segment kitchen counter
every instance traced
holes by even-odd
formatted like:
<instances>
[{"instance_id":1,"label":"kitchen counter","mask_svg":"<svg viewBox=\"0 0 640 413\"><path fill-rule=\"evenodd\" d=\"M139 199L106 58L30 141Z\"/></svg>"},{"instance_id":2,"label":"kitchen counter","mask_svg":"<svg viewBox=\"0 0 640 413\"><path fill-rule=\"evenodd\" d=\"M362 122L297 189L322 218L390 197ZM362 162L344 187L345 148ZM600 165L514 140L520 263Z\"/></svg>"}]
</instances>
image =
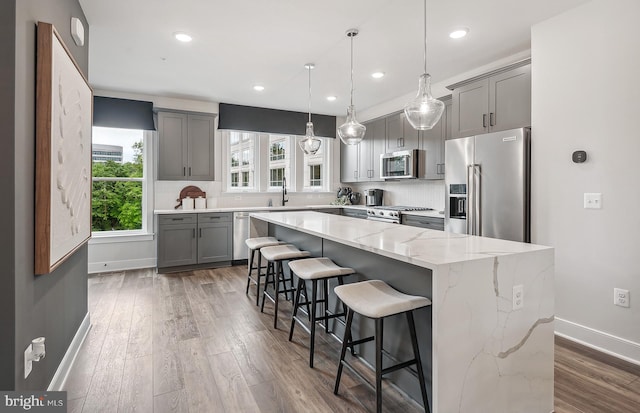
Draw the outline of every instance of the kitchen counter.
<instances>
[{"instance_id":1,"label":"kitchen counter","mask_svg":"<svg viewBox=\"0 0 640 413\"><path fill-rule=\"evenodd\" d=\"M305 205L303 206L274 206L270 207L266 206L262 207L233 207L217 208L195 209L188 210L178 209L154 210L154 214L158 215L165 214L199 213L222 212L238 212L267 211L284 211L305 210L342 208L344 206L338 205Z\"/></svg>"},{"instance_id":2,"label":"kitchen counter","mask_svg":"<svg viewBox=\"0 0 640 413\"><path fill-rule=\"evenodd\" d=\"M421 357L425 366L431 410L435 412L489 411L494 412L549 412L553 410L554 326L554 251L549 247L398 225L314 212L299 212L251 213L251 236L274 236L310 251L315 256L327 256L340 264L356 269L358 279L382 279L400 291L427 296L432 300L432 306L418 314ZM391 380L415 399L420 399L416 378L403 376L399 371ZM392 340L393 335L405 334L400 319L389 319L390 331L386 336L399 347L391 353L411 354L404 352L407 340ZM522 287L522 301L513 298L515 286ZM370 361L371 352L365 344L360 355ZM362 320L355 330L366 331L368 325Z\"/></svg>"}]
</instances>

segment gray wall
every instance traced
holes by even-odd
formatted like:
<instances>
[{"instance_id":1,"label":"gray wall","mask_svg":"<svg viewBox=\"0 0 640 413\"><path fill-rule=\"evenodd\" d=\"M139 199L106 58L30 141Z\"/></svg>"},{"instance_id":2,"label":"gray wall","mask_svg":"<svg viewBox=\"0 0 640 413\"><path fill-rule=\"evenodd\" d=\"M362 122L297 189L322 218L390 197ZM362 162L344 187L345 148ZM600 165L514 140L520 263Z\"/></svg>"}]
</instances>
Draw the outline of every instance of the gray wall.
<instances>
[{"instance_id":1,"label":"gray wall","mask_svg":"<svg viewBox=\"0 0 640 413\"><path fill-rule=\"evenodd\" d=\"M3 204L1 208L3 220L8 220L12 225L14 252L5 262L13 262L13 270L4 276L15 276L15 318L13 362L13 387L17 390L46 389L74 335L87 312L87 246L82 248L53 273L41 276L34 276L34 265L35 105L36 21L53 23L84 73L88 76L88 25L78 0L14 0L15 14L15 123L13 133L3 135L2 149L5 154L13 153L13 169L1 176L14 178L2 182L3 190L9 205ZM33 337L46 336L47 356L43 361L34 364L33 371L27 380L23 380L23 353ZM75 46L70 34L70 17L78 17L83 20L85 28L85 45L81 48ZM4 363L7 355L3 350L0 363ZM3 377L2 384L5 388L7 383Z\"/></svg>"},{"instance_id":2,"label":"gray wall","mask_svg":"<svg viewBox=\"0 0 640 413\"><path fill-rule=\"evenodd\" d=\"M0 291L0 365L0 389L12 388L14 384L14 347L13 332L15 327L14 264L14 204L8 200L14 192L14 157L5 155L0 163L0 187L3 193L8 195L7 200L0 205L0 261L3 265L0 277L2 284ZM14 90L15 68L13 57L15 50L15 1L1 1L0 6L0 70L0 153L7 154L14 153Z\"/></svg>"}]
</instances>

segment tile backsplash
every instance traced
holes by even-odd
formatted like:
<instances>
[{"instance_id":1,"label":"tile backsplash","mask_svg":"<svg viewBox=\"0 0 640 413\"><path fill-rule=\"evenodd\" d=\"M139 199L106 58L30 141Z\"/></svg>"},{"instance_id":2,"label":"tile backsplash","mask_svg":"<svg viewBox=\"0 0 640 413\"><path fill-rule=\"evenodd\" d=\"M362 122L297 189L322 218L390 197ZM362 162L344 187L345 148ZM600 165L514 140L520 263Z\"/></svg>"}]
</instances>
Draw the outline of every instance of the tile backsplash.
<instances>
[{"instance_id":1,"label":"tile backsplash","mask_svg":"<svg viewBox=\"0 0 640 413\"><path fill-rule=\"evenodd\" d=\"M445 200L445 189L444 180L403 180L382 182L344 184L343 186L350 186L354 191L363 193L365 189L379 188L383 190L383 205L397 205L421 207L429 207L440 211L444 210ZM361 202L364 203L364 195Z\"/></svg>"}]
</instances>

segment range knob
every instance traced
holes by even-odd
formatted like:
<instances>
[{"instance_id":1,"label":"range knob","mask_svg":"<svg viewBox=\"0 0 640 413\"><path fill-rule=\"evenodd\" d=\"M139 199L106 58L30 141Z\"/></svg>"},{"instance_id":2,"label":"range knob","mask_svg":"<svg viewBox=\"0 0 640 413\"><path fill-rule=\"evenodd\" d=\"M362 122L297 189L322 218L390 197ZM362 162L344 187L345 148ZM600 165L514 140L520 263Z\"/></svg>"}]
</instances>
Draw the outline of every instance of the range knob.
<instances>
[{"instance_id":1,"label":"range knob","mask_svg":"<svg viewBox=\"0 0 640 413\"><path fill-rule=\"evenodd\" d=\"M384 215L384 211L379 211L378 215L383 216Z\"/></svg>"}]
</instances>

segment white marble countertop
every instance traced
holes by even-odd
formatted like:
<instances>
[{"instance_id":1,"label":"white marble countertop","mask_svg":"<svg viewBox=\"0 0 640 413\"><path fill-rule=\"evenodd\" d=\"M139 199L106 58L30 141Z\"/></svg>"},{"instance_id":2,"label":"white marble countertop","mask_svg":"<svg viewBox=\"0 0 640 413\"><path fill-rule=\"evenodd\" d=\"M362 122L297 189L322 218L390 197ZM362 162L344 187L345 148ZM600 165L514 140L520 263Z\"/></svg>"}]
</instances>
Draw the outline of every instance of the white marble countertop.
<instances>
[{"instance_id":1,"label":"white marble countertop","mask_svg":"<svg viewBox=\"0 0 640 413\"><path fill-rule=\"evenodd\" d=\"M289 211L310 209L324 209L341 208L344 206L338 205L302 205L300 206L274 206L270 207L266 206L252 207L231 207L217 208L195 209L188 210L178 209L154 210L154 214L173 214L196 213L227 212L234 212L273 211Z\"/></svg>"},{"instance_id":2,"label":"white marble countertop","mask_svg":"<svg viewBox=\"0 0 640 413\"><path fill-rule=\"evenodd\" d=\"M347 245L433 270L442 265L486 259L493 259L497 256L518 254L552 248L538 245L453 233L348 217L344 216L307 211L289 212L251 213L252 217Z\"/></svg>"}]
</instances>

